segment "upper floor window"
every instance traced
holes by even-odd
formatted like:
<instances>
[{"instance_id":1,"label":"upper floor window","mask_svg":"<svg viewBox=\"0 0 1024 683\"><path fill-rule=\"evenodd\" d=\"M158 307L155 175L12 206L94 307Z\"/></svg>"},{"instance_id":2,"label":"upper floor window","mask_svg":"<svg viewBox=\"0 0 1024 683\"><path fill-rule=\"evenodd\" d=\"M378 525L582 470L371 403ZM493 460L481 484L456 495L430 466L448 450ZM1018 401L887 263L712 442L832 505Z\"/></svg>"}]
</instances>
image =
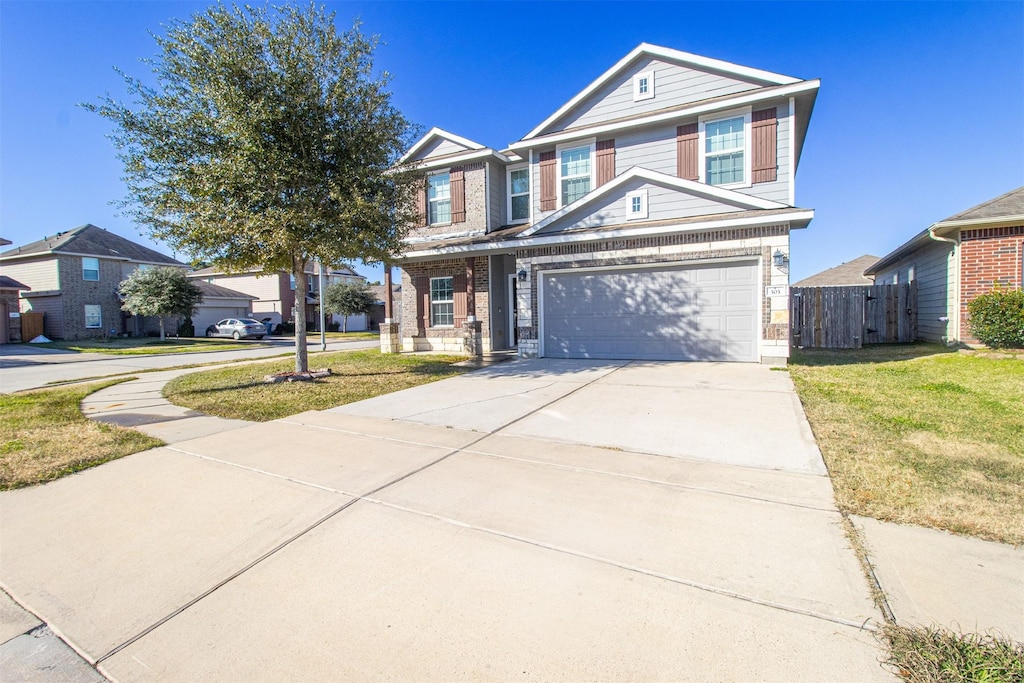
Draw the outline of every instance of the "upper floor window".
<instances>
[{"instance_id":1,"label":"upper floor window","mask_svg":"<svg viewBox=\"0 0 1024 683\"><path fill-rule=\"evenodd\" d=\"M99 266L99 262L98 258L90 257L82 257L83 276L83 280L88 281L99 281L100 277Z\"/></svg>"},{"instance_id":2,"label":"upper floor window","mask_svg":"<svg viewBox=\"0 0 1024 683\"><path fill-rule=\"evenodd\" d=\"M512 224L529 220L530 214L530 173L527 167L509 169L508 174L509 198L509 219Z\"/></svg>"},{"instance_id":3,"label":"upper floor window","mask_svg":"<svg viewBox=\"0 0 1024 683\"><path fill-rule=\"evenodd\" d=\"M746 180L745 147L745 121L743 116L705 122L704 166L706 183L712 185L729 185L744 184Z\"/></svg>"},{"instance_id":4,"label":"upper floor window","mask_svg":"<svg viewBox=\"0 0 1024 683\"><path fill-rule=\"evenodd\" d=\"M592 160L594 149L594 145L588 145L559 150L559 174L560 206L565 206L578 200L590 192L592 185Z\"/></svg>"},{"instance_id":5,"label":"upper floor window","mask_svg":"<svg viewBox=\"0 0 1024 683\"><path fill-rule=\"evenodd\" d=\"M438 277L430 279L430 322L432 326L454 326L454 290L452 277Z\"/></svg>"},{"instance_id":6,"label":"upper floor window","mask_svg":"<svg viewBox=\"0 0 1024 683\"><path fill-rule=\"evenodd\" d=\"M654 71L647 71L635 75L633 79L633 101L640 101L653 98L655 96L654 83Z\"/></svg>"},{"instance_id":7,"label":"upper floor window","mask_svg":"<svg viewBox=\"0 0 1024 683\"><path fill-rule=\"evenodd\" d=\"M635 220L648 218L648 195L647 190L637 190L626 194L626 216L627 220Z\"/></svg>"},{"instance_id":8,"label":"upper floor window","mask_svg":"<svg viewBox=\"0 0 1024 683\"><path fill-rule=\"evenodd\" d=\"M449 172L428 175L428 220L430 224L451 223L451 205L450 176Z\"/></svg>"},{"instance_id":9,"label":"upper floor window","mask_svg":"<svg viewBox=\"0 0 1024 683\"><path fill-rule=\"evenodd\" d=\"M97 329L102 327L102 307L99 305L87 305L84 306L85 322L85 327L88 329Z\"/></svg>"}]
</instances>

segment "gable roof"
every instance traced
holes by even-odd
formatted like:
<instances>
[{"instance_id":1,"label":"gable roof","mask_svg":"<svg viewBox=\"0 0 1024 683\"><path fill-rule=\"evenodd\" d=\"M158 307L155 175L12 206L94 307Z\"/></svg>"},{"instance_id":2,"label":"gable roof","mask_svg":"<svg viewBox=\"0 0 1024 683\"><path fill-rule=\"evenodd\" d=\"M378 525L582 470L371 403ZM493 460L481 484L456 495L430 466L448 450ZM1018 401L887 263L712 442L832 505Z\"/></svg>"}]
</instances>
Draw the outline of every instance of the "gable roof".
<instances>
[{"instance_id":1,"label":"gable roof","mask_svg":"<svg viewBox=\"0 0 1024 683\"><path fill-rule=\"evenodd\" d=\"M957 223L961 222L1020 217L1024 217L1024 186L1022 186L944 219L939 224Z\"/></svg>"},{"instance_id":2,"label":"gable roof","mask_svg":"<svg viewBox=\"0 0 1024 683\"><path fill-rule=\"evenodd\" d=\"M634 180L642 180L678 190L687 194L695 195L735 205L748 210L789 208L784 204L734 191L665 174L640 167L634 166L570 204L563 207L534 224L520 234L523 238L537 233L564 217L581 209Z\"/></svg>"},{"instance_id":3,"label":"gable roof","mask_svg":"<svg viewBox=\"0 0 1024 683\"><path fill-rule=\"evenodd\" d=\"M88 224L36 241L26 245L0 253L0 260L5 260L52 254L70 254L162 265L184 267L185 265L175 259L91 224Z\"/></svg>"},{"instance_id":4,"label":"gable roof","mask_svg":"<svg viewBox=\"0 0 1024 683\"><path fill-rule=\"evenodd\" d=\"M634 61L644 56L658 58L679 64L727 74L750 80L760 81L767 85L779 85L799 83L800 79L757 69L660 46L641 43L609 69L523 137L522 142L538 136L548 127L613 79Z\"/></svg>"},{"instance_id":5,"label":"gable roof","mask_svg":"<svg viewBox=\"0 0 1024 683\"><path fill-rule=\"evenodd\" d=\"M204 298L210 297L219 298L231 298L253 300L258 300L259 297L254 296L235 290L231 289L199 279L194 282L198 287L202 293Z\"/></svg>"},{"instance_id":6,"label":"gable roof","mask_svg":"<svg viewBox=\"0 0 1024 683\"><path fill-rule=\"evenodd\" d=\"M863 255L857 258L812 275L793 284L794 287L837 286L857 286L873 284L873 279L864 275L865 270L879 260L879 257L872 255Z\"/></svg>"},{"instance_id":7,"label":"gable roof","mask_svg":"<svg viewBox=\"0 0 1024 683\"><path fill-rule=\"evenodd\" d=\"M421 150L435 140L440 139L444 139L471 150L483 150L487 148L481 144L449 132L437 127L433 127L428 132L409 148L409 150L400 158L399 163L404 163L413 157Z\"/></svg>"}]
</instances>

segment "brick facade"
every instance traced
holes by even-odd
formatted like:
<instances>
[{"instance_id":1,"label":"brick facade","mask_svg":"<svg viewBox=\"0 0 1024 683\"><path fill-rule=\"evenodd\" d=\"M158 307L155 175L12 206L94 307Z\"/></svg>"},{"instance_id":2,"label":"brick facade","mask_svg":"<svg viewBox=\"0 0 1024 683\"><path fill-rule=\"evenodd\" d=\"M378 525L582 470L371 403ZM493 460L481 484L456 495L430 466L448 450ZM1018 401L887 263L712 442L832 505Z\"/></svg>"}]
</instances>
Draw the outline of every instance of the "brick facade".
<instances>
[{"instance_id":1,"label":"brick facade","mask_svg":"<svg viewBox=\"0 0 1024 683\"><path fill-rule=\"evenodd\" d=\"M995 284L1010 288L1024 288L1024 226L1007 227L967 230L961 231L960 260L960 340L971 345L978 343L970 334L967 309L967 304L977 296L991 290Z\"/></svg>"},{"instance_id":2,"label":"brick facade","mask_svg":"<svg viewBox=\"0 0 1024 683\"><path fill-rule=\"evenodd\" d=\"M417 298L423 292L417 292L414 283L416 277L449 277L467 273L467 259L459 258L417 263L403 264L402 270L401 311L402 347L402 351L417 351L434 350L461 353L464 349L464 331L462 327L449 326L441 327L427 327L421 335L417 319ZM484 353L491 350L490 329L490 315L489 258L476 256L473 260L474 274L474 296L476 316L484 333L482 342ZM467 214L470 204L467 200Z\"/></svg>"}]
</instances>

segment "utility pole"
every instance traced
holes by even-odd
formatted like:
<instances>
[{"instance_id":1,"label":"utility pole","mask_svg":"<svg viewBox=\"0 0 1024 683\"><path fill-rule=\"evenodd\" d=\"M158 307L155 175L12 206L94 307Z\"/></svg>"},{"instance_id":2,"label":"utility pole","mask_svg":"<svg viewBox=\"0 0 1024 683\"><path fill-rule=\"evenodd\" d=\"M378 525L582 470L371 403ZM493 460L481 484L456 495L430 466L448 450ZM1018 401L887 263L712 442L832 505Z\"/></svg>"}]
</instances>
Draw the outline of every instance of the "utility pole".
<instances>
[{"instance_id":1,"label":"utility pole","mask_svg":"<svg viewBox=\"0 0 1024 683\"><path fill-rule=\"evenodd\" d=\"M318 298L320 318L320 327L321 351L326 351L327 347L326 338L326 328L325 323L326 317L324 307L324 296L325 282L322 261L317 260L319 274L318 275L318 288L319 286Z\"/></svg>"}]
</instances>

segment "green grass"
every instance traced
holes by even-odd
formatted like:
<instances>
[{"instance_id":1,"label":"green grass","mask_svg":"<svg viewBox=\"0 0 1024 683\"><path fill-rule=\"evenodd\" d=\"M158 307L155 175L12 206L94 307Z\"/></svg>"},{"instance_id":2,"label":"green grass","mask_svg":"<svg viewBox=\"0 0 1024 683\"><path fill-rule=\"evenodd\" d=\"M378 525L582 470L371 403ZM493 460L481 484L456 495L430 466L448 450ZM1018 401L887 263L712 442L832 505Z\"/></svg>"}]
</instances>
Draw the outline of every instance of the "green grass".
<instances>
[{"instance_id":1,"label":"green grass","mask_svg":"<svg viewBox=\"0 0 1024 683\"><path fill-rule=\"evenodd\" d=\"M173 403L216 416L257 421L267 421L310 410L322 410L454 376L469 370L451 365L466 358L453 356L382 354L377 349L310 355L310 369L329 368L333 371L330 377L312 382L264 384L264 375L294 370L294 363L292 359L188 374L175 379L165 386L164 395Z\"/></svg>"},{"instance_id":2,"label":"green grass","mask_svg":"<svg viewBox=\"0 0 1024 683\"><path fill-rule=\"evenodd\" d=\"M0 395L0 490L12 489L45 482L137 452L162 445L161 441L136 431L89 420L82 415L79 404L87 395L125 379L64 388L45 389Z\"/></svg>"},{"instance_id":3,"label":"green grass","mask_svg":"<svg viewBox=\"0 0 1024 683\"><path fill-rule=\"evenodd\" d=\"M1002 637L973 634L959 634L936 628L911 628L889 625L883 632L890 649L889 664L907 683L1024 683L1024 645Z\"/></svg>"},{"instance_id":4,"label":"green grass","mask_svg":"<svg viewBox=\"0 0 1024 683\"><path fill-rule=\"evenodd\" d=\"M1024 544L1024 361L955 353L934 344L879 346L850 351L794 350L789 369L830 472L840 509L847 512L889 521L921 525L1018 545Z\"/></svg>"},{"instance_id":5,"label":"green grass","mask_svg":"<svg viewBox=\"0 0 1024 683\"><path fill-rule=\"evenodd\" d=\"M100 353L114 355L147 355L189 353L243 349L250 349L263 344L241 343L230 340L213 339L169 338L162 342L157 338L139 337L141 338L112 338L106 341L98 339L77 340L73 341L63 340L33 345L37 347L87 353Z\"/></svg>"}]
</instances>

